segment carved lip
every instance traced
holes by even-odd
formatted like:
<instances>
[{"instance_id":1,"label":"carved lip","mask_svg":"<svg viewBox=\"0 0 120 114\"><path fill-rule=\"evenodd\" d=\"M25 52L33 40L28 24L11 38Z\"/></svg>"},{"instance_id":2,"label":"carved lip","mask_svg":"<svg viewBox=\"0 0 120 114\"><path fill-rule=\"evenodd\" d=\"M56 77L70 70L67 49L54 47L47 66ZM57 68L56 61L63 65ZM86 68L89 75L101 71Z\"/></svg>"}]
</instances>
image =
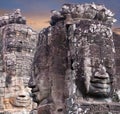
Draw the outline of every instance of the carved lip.
<instances>
[{"instance_id":1,"label":"carved lip","mask_svg":"<svg viewBox=\"0 0 120 114\"><path fill-rule=\"evenodd\" d=\"M94 78L93 79L92 78L90 82L93 83L95 83L106 84L110 84L111 82L112 81L108 78L106 79Z\"/></svg>"},{"instance_id":2,"label":"carved lip","mask_svg":"<svg viewBox=\"0 0 120 114\"><path fill-rule=\"evenodd\" d=\"M109 92L110 94L111 86L111 81L108 74L100 74L96 73L96 75L95 75L91 78L90 83L89 91L91 94L104 96L108 96Z\"/></svg>"},{"instance_id":3,"label":"carved lip","mask_svg":"<svg viewBox=\"0 0 120 114\"><path fill-rule=\"evenodd\" d=\"M90 88L90 93L94 93L103 94L108 94L110 91L110 87L108 88L98 88L91 85Z\"/></svg>"},{"instance_id":4,"label":"carved lip","mask_svg":"<svg viewBox=\"0 0 120 114\"><path fill-rule=\"evenodd\" d=\"M102 79L104 80L99 79L95 79L94 77L94 79L89 82L91 82L91 86L99 90L100 89L109 89L110 87L110 80Z\"/></svg>"},{"instance_id":5,"label":"carved lip","mask_svg":"<svg viewBox=\"0 0 120 114\"><path fill-rule=\"evenodd\" d=\"M96 82L98 83L91 83L89 88L90 90L88 91L92 94L97 95L101 95L108 96L108 95L110 92L111 88L110 84L106 84L100 83Z\"/></svg>"},{"instance_id":6,"label":"carved lip","mask_svg":"<svg viewBox=\"0 0 120 114\"><path fill-rule=\"evenodd\" d=\"M39 89L35 87L36 88L32 88L31 93L32 91L31 97L34 98L35 98L39 91Z\"/></svg>"},{"instance_id":7,"label":"carved lip","mask_svg":"<svg viewBox=\"0 0 120 114\"><path fill-rule=\"evenodd\" d=\"M29 101L29 97L25 96L26 97L19 96L15 98L17 99L16 100L20 101L27 102L28 99Z\"/></svg>"},{"instance_id":8,"label":"carved lip","mask_svg":"<svg viewBox=\"0 0 120 114\"><path fill-rule=\"evenodd\" d=\"M96 73L94 76L94 77L102 79L108 79L109 77L110 76L103 74L105 75L101 74L101 75Z\"/></svg>"},{"instance_id":9,"label":"carved lip","mask_svg":"<svg viewBox=\"0 0 120 114\"><path fill-rule=\"evenodd\" d=\"M15 106L21 107L25 107L30 105L31 102L30 98L26 97L28 98L26 99L13 98L10 100L10 103Z\"/></svg>"},{"instance_id":10,"label":"carved lip","mask_svg":"<svg viewBox=\"0 0 120 114\"><path fill-rule=\"evenodd\" d=\"M34 93L38 92L39 90L39 88L37 87L33 87L35 88L32 88L31 92Z\"/></svg>"},{"instance_id":11,"label":"carved lip","mask_svg":"<svg viewBox=\"0 0 120 114\"><path fill-rule=\"evenodd\" d=\"M97 72L96 75L95 74L93 78L92 76L90 83L91 81L91 86L95 87L93 88L102 89L109 89L110 87L111 80L110 79L108 74L99 74L99 76Z\"/></svg>"}]
</instances>

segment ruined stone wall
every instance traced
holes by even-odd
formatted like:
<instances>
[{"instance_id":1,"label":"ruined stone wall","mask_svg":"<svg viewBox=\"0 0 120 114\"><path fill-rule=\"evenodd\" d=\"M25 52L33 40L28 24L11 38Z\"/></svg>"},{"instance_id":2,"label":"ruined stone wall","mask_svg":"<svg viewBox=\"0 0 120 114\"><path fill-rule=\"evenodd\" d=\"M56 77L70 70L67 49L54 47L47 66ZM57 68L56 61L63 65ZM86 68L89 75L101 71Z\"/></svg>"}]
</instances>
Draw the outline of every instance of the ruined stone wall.
<instances>
[{"instance_id":1,"label":"ruined stone wall","mask_svg":"<svg viewBox=\"0 0 120 114\"><path fill-rule=\"evenodd\" d=\"M32 100L30 96L31 95L31 91L29 87L28 89L28 81L30 77L31 71L31 66L33 59L34 54L37 40L38 35L37 32L34 31L24 23L17 23L15 20L12 24L8 23L7 23L0 28L0 113L3 114L29 114L29 113L33 108L35 105Z\"/></svg>"}]
</instances>

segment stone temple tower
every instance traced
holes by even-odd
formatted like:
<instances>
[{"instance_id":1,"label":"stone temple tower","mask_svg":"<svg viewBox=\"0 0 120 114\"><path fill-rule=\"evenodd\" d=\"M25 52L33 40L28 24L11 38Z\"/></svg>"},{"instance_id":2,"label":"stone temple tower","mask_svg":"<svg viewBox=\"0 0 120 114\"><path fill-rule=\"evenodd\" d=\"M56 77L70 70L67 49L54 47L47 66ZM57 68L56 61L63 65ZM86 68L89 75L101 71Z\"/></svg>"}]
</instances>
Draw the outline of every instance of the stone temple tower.
<instances>
[{"instance_id":1,"label":"stone temple tower","mask_svg":"<svg viewBox=\"0 0 120 114\"><path fill-rule=\"evenodd\" d=\"M33 31L31 28L26 25L26 21L24 17L21 14L20 9L18 9L14 11L16 12L6 15L2 16L0 19L0 113L3 114L29 114L29 113L32 109L35 103L33 103L30 97L31 93L30 89L28 87L28 81L30 77L31 67L32 62L35 50L38 34L37 36L37 32Z\"/></svg>"},{"instance_id":2,"label":"stone temple tower","mask_svg":"<svg viewBox=\"0 0 120 114\"><path fill-rule=\"evenodd\" d=\"M113 37L112 28L111 30L112 25L115 21L113 13L103 5L91 4L64 4L59 11L52 11L51 22L50 21L51 26L42 30L39 34L39 37L32 67L32 72L31 77L29 81L29 85L32 89L32 93L33 99L38 105L38 114L119 114L120 110L120 104L118 98L118 91L120 90L119 84L119 82L114 80L119 79L119 77L116 73L116 52Z\"/></svg>"}]
</instances>

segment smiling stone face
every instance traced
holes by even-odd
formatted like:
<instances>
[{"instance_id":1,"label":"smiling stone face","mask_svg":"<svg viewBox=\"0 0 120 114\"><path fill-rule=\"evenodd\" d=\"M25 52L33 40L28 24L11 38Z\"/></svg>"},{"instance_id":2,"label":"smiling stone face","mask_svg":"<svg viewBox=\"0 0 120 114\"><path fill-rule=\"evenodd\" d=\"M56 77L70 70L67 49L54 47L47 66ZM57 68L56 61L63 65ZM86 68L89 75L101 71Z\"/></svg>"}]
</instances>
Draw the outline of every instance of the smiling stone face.
<instances>
[{"instance_id":1,"label":"smiling stone face","mask_svg":"<svg viewBox=\"0 0 120 114\"><path fill-rule=\"evenodd\" d=\"M47 102L48 97L49 99L50 91L50 87L47 75L48 75L48 71L47 73L48 70L43 70L47 72L46 73L44 72L45 73L40 73L36 75L37 76L32 78L32 76L29 82L29 86L33 89L31 90L32 92L33 101L38 103L39 105L43 100L43 103L45 99Z\"/></svg>"},{"instance_id":2,"label":"smiling stone face","mask_svg":"<svg viewBox=\"0 0 120 114\"><path fill-rule=\"evenodd\" d=\"M49 69L47 61L48 63L48 55L49 57L47 48L47 41L46 43L47 37L45 36L43 37L44 34L49 34L46 32L47 30L45 31L41 31L45 33L41 33L40 36L39 40L42 40L43 38L43 42L38 41L38 46L35 54L34 59L32 66L32 72L31 77L29 81L29 87L32 88L31 93L32 91L32 96L34 101L38 103L36 104L39 104L43 102L44 104L44 100L46 102L48 102L49 97L50 93L50 90L51 86L50 88L49 77ZM45 43L44 41L45 39ZM42 44L39 44L40 43Z\"/></svg>"},{"instance_id":3,"label":"smiling stone face","mask_svg":"<svg viewBox=\"0 0 120 114\"><path fill-rule=\"evenodd\" d=\"M10 86L5 88L5 99L9 99L9 104L10 104L14 107L29 107L30 106L32 102L30 96L30 89L24 87L24 82L23 84L22 78L19 78L13 77L11 81L11 85ZM10 108L9 106L8 109Z\"/></svg>"},{"instance_id":4,"label":"smiling stone face","mask_svg":"<svg viewBox=\"0 0 120 114\"><path fill-rule=\"evenodd\" d=\"M91 76L90 76L89 83L86 77L86 79L85 83L86 83L86 87L88 86L87 90L87 93L94 96L105 97L109 97L111 89L111 85L112 81L110 78L110 76L106 70L105 66L104 66L101 64L97 65L99 66L94 65L96 66L92 66L91 71L92 72L93 72ZM89 74L86 74L86 76L90 75ZM88 85L87 84L89 84L89 87Z\"/></svg>"},{"instance_id":5,"label":"smiling stone face","mask_svg":"<svg viewBox=\"0 0 120 114\"><path fill-rule=\"evenodd\" d=\"M3 103L3 109L4 113L7 112L9 112L9 114L17 113L21 114L22 113L29 113L31 111L32 107L32 106L36 105L32 102L32 100L30 96L30 92L31 90L27 87L24 86L23 80L22 78L14 77L13 77L11 81L11 85L10 83L9 87L6 87L4 83L1 85L4 85L4 97L1 97L1 103Z\"/></svg>"},{"instance_id":6,"label":"smiling stone face","mask_svg":"<svg viewBox=\"0 0 120 114\"><path fill-rule=\"evenodd\" d=\"M45 29L42 30L39 35L39 39L36 52L34 58L34 60L32 66L32 72L31 77L29 81L29 86L32 90L33 100L38 103L38 107L40 107L39 113L41 114L45 113L46 114L63 114L64 112L64 100L65 94L64 90L65 84L65 79L67 63L66 64L67 54L67 49L66 42L65 27L60 23L58 23L57 26L53 27L49 27Z\"/></svg>"},{"instance_id":7,"label":"smiling stone face","mask_svg":"<svg viewBox=\"0 0 120 114\"><path fill-rule=\"evenodd\" d=\"M72 68L75 73L76 80L77 89L79 89L80 93L84 96L101 98L111 97L112 93L113 78L115 74L115 58L114 60L115 49L113 41L112 32L109 26L103 24L99 22L84 20L82 21L80 21L80 23L72 25L70 29L71 29L70 35L69 37L71 44L70 43L71 49L71 58Z\"/></svg>"},{"instance_id":8,"label":"smiling stone face","mask_svg":"<svg viewBox=\"0 0 120 114\"><path fill-rule=\"evenodd\" d=\"M115 63L114 56L115 52L114 45L111 34L110 36L111 30L105 26L101 25L104 27L102 29L100 26L96 26L97 29L101 29L100 33L97 32L96 36L95 33L95 27L93 32L94 33L87 37L87 41L85 45L86 45L83 50L85 50L84 55L84 70L85 82L86 90L87 94L98 97L98 96L101 97L105 98L106 97L110 97L112 94L112 86L113 78L115 74ZM86 49L88 50L90 51L86 51ZM108 33L110 34L107 34Z\"/></svg>"},{"instance_id":9,"label":"smiling stone face","mask_svg":"<svg viewBox=\"0 0 120 114\"><path fill-rule=\"evenodd\" d=\"M24 108L26 113L29 113L32 108L32 105L34 105L30 97L31 90L29 89L28 88L28 81L30 77L31 67L33 57L37 39L37 33L32 30L32 29L25 25L13 24L9 24L0 29L1 31L0 43L1 45L0 56L1 58L0 59L2 63L0 65L0 70L1 78L0 85L2 85L0 88L1 91L2 89L1 98L3 102L3 111L6 111L10 113L18 112L22 113Z\"/></svg>"}]
</instances>

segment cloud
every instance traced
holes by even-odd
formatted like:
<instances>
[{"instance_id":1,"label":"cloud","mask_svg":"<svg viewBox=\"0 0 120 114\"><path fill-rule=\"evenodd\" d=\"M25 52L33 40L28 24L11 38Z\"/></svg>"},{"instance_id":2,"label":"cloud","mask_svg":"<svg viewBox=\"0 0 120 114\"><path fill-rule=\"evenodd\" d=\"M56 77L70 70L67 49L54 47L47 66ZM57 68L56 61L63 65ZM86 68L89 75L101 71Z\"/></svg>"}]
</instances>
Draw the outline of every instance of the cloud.
<instances>
[{"instance_id":1,"label":"cloud","mask_svg":"<svg viewBox=\"0 0 120 114\"><path fill-rule=\"evenodd\" d=\"M45 11L37 12L31 12L33 11L25 13L24 12L24 16L25 16L27 20L27 24L33 28L33 29L38 30L42 29L42 28L50 26L49 25L50 17L50 13L49 12L44 10Z\"/></svg>"},{"instance_id":2,"label":"cloud","mask_svg":"<svg viewBox=\"0 0 120 114\"><path fill-rule=\"evenodd\" d=\"M47 16L42 17L38 16L33 16L29 17L31 16L27 17L26 15L27 21L27 25L31 26L34 30L41 30L41 29L49 26L49 17Z\"/></svg>"}]
</instances>

